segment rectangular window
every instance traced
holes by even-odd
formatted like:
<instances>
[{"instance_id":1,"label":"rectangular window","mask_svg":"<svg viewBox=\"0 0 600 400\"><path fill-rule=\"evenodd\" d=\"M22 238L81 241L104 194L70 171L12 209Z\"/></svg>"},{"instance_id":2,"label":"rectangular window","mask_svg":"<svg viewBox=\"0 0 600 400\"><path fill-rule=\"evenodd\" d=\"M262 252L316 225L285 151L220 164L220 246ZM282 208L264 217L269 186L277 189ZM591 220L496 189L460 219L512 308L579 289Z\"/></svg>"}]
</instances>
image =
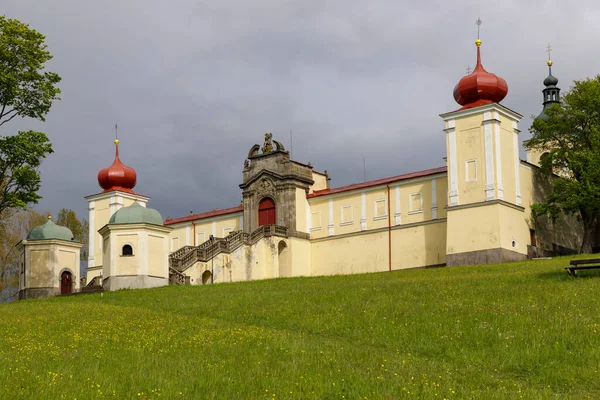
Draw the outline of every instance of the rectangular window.
<instances>
[{"instance_id":1,"label":"rectangular window","mask_svg":"<svg viewBox=\"0 0 600 400\"><path fill-rule=\"evenodd\" d=\"M223 238L227 237L227 235L233 231L232 227L225 227L227 228L223 228L222 232L222 236Z\"/></svg>"},{"instance_id":2,"label":"rectangular window","mask_svg":"<svg viewBox=\"0 0 600 400\"><path fill-rule=\"evenodd\" d=\"M466 163L466 181L468 182L472 182L477 181L477 164L475 159L471 159L473 160L467 160Z\"/></svg>"},{"instance_id":3,"label":"rectangular window","mask_svg":"<svg viewBox=\"0 0 600 400\"><path fill-rule=\"evenodd\" d=\"M383 219L387 217L386 200L384 199L380 199L375 201L374 206L375 204L374 216L374 220Z\"/></svg>"},{"instance_id":4,"label":"rectangular window","mask_svg":"<svg viewBox=\"0 0 600 400\"><path fill-rule=\"evenodd\" d=\"M196 232L196 240L195 245L198 246L205 242L207 240L205 234L205 232Z\"/></svg>"},{"instance_id":5,"label":"rectangular window","mask_svg":"<svg viewBox=\"0 0 600 400\"><path fill-rule=\"evenodd\" d=\"M311 231L321 230L321 213L322 212L319 211L315 212L311 212Z\"/></svg>"},{"instance_id":6,"label":"rectangular window","mask_svg":"<svg viewBox=\"0 0 600 400\"><path fill-rule=\"evenodd\" d=\"M342 206L341 211L341 224L339 225L349 225L353 224L353 207L350 205L345 205L347 206Z\"/></svg>"},{"instance_id":7,"label":"rectangular window","mask_svg":"<svg viewBox=\"0 0 600 400\"><path fill-rule=\"evenodd\" d=\"M423 211L423 206L422 195L421 191L416 193L411 193L410 196L410 201L409 214L422 213Z\"/></svg>"}]
</instances>

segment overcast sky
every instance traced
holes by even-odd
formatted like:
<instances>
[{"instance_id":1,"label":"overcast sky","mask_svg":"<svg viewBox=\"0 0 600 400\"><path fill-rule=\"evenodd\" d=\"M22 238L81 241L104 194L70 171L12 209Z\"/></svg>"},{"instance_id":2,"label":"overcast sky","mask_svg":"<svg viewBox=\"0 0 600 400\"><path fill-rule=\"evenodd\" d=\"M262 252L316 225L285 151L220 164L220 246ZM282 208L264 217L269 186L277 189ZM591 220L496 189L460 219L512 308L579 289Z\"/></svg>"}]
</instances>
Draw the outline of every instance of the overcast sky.
<instances>
[{"instance_id":1,"label":"overcast sky","mask_svg":"<svg viewBox=\"0 0 600 400\"><path fill-rule=\"evenodd\" d=\"M47 132L56 152L42 162L42 199L36 209L56 212L62 207L74 209L80 216L88 216L84 196L100 192L96 177L99 170L110 165L114 158L114 125L118 122L121 160L137 171L137 192L151 197L149 206L158 209L165 218L239 205L243 162L252 144L262 144L265 132L273 132L273 138L290 148L290 128L293 132L293 159L312 163L317 171L328 170L334 187L363 181L363 156L370 180L444 165L445 141L440 114L458 108L452 97L453 87L475 61L476 18L481 17L482 58L485 69L505 78L510 90L503 104L523 115L521 139L527 139L531 116L541 111L543 80L547 75L545 45L551 43L555 74L564 93L574 81L598 74L598 39L600 35L600 6L595 0L571 2L538 0L469 1L237 0L117 0L98 1L64 0L3 0L0 12L29 24L43 34L54 58L48 67L61 76L62 101L55 102L45 123L16 119L3 127L2 134L9 135L20 129L35 129Z\"/></svg>"}]
</instances>

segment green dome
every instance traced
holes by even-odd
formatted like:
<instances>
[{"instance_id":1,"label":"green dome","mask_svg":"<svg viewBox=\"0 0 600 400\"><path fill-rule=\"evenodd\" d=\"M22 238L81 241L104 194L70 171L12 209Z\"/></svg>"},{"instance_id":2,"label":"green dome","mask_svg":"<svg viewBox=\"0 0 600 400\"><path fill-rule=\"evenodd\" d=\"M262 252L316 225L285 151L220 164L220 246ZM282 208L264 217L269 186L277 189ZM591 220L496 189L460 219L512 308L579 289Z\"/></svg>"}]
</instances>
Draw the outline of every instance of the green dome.
<instances>
[{"instance_id":1,"label":"green dome","mask_svg":"<svg viewBox=\"0 0 600 400\"><path fill-rule=\"evenodd\" d=\"M57 225L49 218L47 222L43 225L35 227L29 233L26 240L60 239L59 240L71 241L75 241L74 235L72 234L71 230L65 227Z\"/></svg>"},{"instance_id":2,"label":"green dome","mask_svg":"<svg viewBox=\"0 0 600 400\"><path fill-rule=\"evenodd\" d=\"M130 206L121 208L112 215L108 223L111 224L127 224L144 223L163 226L163 220L159 212L154 209L144 207L137 202L135 202Z\"/></svg>"}]
</instances>

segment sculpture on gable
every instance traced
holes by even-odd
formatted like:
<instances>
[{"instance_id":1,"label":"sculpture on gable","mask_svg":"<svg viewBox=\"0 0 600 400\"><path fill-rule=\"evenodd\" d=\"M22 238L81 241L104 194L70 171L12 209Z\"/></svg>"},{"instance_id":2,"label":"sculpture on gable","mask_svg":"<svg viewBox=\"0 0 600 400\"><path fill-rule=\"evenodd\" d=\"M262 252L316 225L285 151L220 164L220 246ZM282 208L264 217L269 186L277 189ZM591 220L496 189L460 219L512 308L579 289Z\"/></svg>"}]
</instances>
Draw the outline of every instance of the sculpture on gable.
<instances>
[{"instance_id":1,"label":"sculpture on gable","mask_svg":"<svg viewBox=\"0 0 600 400\"><path fill-rule=\"evenodd\" d=\"M262 150L263 154L269 153L272 152L273 148L272 141L272 133L265 133L265 139L264 144Z\"/></svg>"}]
</instances>

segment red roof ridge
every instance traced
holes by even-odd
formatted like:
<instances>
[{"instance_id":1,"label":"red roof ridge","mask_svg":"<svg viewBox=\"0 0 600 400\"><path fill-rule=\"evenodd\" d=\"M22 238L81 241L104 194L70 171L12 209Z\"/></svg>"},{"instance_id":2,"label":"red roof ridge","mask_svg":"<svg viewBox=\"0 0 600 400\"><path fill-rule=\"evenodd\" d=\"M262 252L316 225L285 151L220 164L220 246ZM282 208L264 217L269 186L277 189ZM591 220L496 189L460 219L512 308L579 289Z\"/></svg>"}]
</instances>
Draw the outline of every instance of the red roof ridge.
<instances>
[{"instance_id":1,"label":"red roof ridge","mask_svg":"<svg viewBox=\"0 0 600 400\"><path fill-rule=\"evenodd\" d=\"M359 189L387 184L399 181L411 179L447 172L447 166L435 168L389 177L365 182L357 184L353 184L337 188L330 189L326 189L315 191L307 196L307 198L311 198L321 196L354 190Z\"/></svg>"},{"instance_id":2,"label":"red roof ridge","mask_svg":"<svg viewBox=\"0 0 600 400\"><path fill-rule=\"evenodd\" d=\"M166 219L164 222L165 225L171 225L179 223L193 221L201 219L204 219L216 216L225 215L235 213L243 210L243 204L238 206L224 209L217 209L207 212L196 214L186 216L173 219Z\"/></svg>"}]
</instances>

